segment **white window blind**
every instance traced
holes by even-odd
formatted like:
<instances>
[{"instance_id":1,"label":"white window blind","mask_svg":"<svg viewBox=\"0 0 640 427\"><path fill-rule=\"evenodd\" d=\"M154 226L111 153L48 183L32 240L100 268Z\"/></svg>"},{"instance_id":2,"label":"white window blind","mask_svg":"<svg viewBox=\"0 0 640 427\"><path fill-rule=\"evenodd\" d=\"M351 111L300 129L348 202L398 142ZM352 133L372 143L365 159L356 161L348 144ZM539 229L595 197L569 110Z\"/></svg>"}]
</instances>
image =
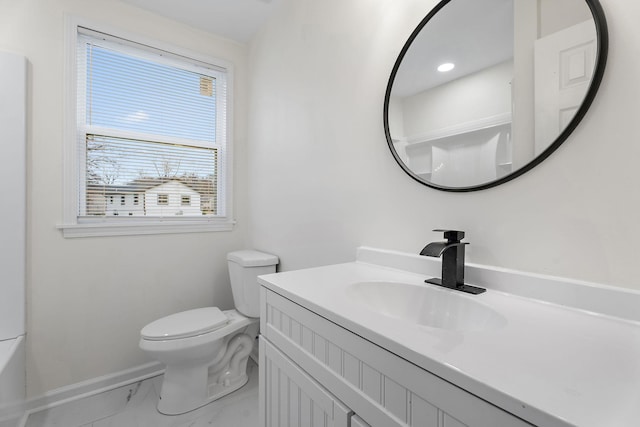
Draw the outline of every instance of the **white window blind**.
<instances>
[{"instance_id":1,"label":"white window blind","mask_svg":"<svg viewBox=\"0 0 640 427\"><path fill-rule=\"evenodd\" d=\"M110 218L121 221L123 217L151 218L170 217L177 220L187 217L207 218L224 216L224 195L226 135L226 70L131 42L87 30L79 33L77 50L78 68L78 160L80 166L78 181L78 218Z\"/></svg>"}]
</instances>

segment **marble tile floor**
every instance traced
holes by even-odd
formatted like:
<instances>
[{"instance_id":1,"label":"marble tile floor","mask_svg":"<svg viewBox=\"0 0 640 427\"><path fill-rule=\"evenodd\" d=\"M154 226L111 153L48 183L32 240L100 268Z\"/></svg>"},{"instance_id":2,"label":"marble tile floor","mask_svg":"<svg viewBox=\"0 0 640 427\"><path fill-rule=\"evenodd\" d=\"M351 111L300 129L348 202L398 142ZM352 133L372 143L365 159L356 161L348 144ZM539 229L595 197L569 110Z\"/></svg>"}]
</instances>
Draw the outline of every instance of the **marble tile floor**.
<instances>
[{"instance_id":1,"label":"marble tile floor","mask_svg":"<svg viewBox=\"0 0 640 427\"><path fill-rule=\"evenodd\" d=\"M155 377L136 383L31 414L26 421L25 427L209 427L213 426L226 427L254 427L258 425L258 366L250 360L248 366L249 380L247 384L238 390L203 407L182 415L172 416L163 415L157 412L156 404L163 376Z\"/></svg>"}]
</instances>

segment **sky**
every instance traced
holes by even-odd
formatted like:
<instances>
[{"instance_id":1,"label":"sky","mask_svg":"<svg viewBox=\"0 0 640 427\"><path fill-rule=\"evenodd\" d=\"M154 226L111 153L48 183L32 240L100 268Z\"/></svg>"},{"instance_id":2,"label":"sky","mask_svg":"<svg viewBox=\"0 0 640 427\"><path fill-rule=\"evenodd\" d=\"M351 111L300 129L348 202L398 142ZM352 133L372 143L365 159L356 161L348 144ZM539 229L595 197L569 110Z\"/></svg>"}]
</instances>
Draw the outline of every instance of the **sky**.
<instances>
[{"instance_id":1,"label":"sky","mask_svg":"<svg viewBox=\"0 0 640 427\"><path fill-rule=\"evenodd\" d=\"M190 71L132 56L94 45L87 45L87 76L86 109L87 125L158 135L212 144L216 144L216 82L214 78ZM212 175L215 167L215 153L210 149L194 146L171 144L162 144L115 138L95 138L88 146L87 159L91 169L105 183L124 185L141 176L178 176L189 173L204 177Z\"/></svg>"}]
</instances>

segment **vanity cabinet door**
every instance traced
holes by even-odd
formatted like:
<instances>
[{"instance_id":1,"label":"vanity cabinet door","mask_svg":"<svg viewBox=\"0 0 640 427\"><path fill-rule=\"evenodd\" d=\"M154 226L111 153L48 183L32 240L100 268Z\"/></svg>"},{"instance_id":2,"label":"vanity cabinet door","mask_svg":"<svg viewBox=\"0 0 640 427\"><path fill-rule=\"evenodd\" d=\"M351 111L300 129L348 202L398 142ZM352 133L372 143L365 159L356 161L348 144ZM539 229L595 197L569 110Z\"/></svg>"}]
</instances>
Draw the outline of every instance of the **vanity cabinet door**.
<instances>
[{"instance_id":1,"label":"vanity cabinet door","mask_svg":"<svg viewBox=\"0 0 640 427\"><path fill-rule=\"evenodd\" d=\"M348 427L352 412L331 394L264 338L260 336L260 427Z\"/></svg>"}]
</instances>

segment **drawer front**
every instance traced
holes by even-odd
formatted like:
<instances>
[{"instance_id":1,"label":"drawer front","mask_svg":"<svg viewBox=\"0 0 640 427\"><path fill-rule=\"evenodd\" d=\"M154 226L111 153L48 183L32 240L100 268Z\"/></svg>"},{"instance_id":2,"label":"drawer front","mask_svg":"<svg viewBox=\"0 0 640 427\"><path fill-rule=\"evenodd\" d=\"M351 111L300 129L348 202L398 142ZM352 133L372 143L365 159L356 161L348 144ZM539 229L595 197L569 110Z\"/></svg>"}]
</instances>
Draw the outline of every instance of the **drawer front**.
<instances>
[{"instance_id":1,"label":"drawer front","mask_svg":"<svg viewBox=\"0 0 640 427\"><path fill-rule=\"evenodd\" d=\"M531 425L475 396L401 358L289 300L263 287L261 291L261 333L370 425L376 427L414 427L523 427Z\"/></svg>"}]
</instances>

